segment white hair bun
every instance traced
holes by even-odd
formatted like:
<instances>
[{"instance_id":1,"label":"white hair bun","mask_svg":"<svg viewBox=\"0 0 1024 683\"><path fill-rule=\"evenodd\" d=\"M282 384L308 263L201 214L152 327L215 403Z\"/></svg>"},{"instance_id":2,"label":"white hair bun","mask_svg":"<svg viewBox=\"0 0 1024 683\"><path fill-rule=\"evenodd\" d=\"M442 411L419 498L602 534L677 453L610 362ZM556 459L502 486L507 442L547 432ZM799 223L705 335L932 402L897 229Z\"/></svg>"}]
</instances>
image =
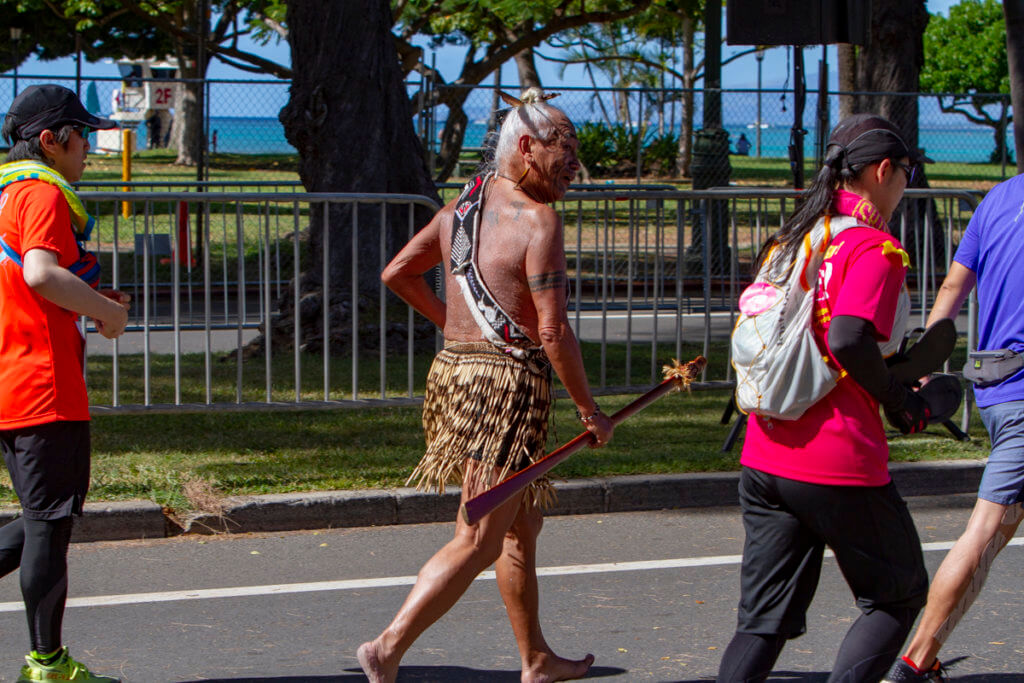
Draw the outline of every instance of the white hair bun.
<instances>
[{"instance_id":1,"label":"white hair bun","mask_svg":"<svg viewBox=\"0 0 1024 683\"><path fill-rule=\"evenodd\" d=\"M523 92L520 99L523 104L535 104L544 101L545 99L543 92L540 88L535 86L529 88Z\"/></svg>"}]
</instances>

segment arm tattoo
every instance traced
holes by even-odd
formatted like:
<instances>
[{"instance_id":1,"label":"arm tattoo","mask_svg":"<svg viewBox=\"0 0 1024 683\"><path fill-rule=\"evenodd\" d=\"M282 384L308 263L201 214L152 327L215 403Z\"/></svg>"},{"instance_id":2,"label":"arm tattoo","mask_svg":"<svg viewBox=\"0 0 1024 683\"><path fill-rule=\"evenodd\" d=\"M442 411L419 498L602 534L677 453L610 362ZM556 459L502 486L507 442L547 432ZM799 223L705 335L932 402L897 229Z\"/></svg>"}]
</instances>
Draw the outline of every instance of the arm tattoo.
<instances>
[{"instance_id":1,"label":"arm tattoo","mask_svg":"<svg viewBox=\"0 0 1024 683\"><path fill-rule=\"evenodd\" d=\"M528 285L531 291L537 291L560 288L565 290L566 284L566 276L564 271L552 271L545 273L538 274L528 278Z\"/></svg>"}]
</instances>

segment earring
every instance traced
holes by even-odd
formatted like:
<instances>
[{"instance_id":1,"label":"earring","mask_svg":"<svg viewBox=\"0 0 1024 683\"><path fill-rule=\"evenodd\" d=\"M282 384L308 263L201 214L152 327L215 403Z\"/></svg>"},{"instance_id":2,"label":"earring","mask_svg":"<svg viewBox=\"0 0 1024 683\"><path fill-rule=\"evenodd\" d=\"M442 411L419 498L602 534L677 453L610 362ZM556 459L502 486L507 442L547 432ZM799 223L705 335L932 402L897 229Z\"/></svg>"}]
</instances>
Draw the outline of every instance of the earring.
<instances>
[{"instance_id":1,"label":"earring","mask_svg":"<svg viewBox=\"0 0 1024 683\"><path fill-rule=\"evenodd\" d=\"M520 187L522 182L525 178L530 170L530 166L531 165L527 164L526 168L521 176L518 181L516 181L515 185L516 189Z\"/></svg>"}]
</instances>

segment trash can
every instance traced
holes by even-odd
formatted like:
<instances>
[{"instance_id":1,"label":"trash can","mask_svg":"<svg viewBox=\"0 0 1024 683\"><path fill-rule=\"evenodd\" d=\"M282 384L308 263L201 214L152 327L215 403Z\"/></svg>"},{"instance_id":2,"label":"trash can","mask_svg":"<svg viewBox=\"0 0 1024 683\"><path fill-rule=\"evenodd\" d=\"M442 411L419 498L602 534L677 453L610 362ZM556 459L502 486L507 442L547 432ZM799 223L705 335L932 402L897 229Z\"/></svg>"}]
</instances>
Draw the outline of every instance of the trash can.
<instances>
[{"instance_id":1,"label":"trash can","mask_svg":"<svg viewBox=\"0 0 1024 683\"><path fill-rule=\"evenodd\" d=\"M724 200L709 200L698 200L694 207L693 218L693 239L687 253L687 271L697 273L705 273L705 235L710 232L710 273L719 275L728 273L731 260L728 242L728 202ZM697 190L728 186L731 173L731 165L729 161L729 134L724 129L698 130L695 134L691 167L692 187Z\"/></svg>"}]
</instances>

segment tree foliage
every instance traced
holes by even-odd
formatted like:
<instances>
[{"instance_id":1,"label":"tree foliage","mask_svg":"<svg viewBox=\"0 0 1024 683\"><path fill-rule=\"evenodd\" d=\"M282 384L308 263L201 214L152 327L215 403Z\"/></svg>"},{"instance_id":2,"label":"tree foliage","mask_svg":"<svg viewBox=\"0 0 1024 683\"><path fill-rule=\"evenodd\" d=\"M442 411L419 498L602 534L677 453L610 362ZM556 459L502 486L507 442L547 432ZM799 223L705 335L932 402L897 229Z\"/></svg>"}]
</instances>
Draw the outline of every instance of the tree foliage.
<instances>
[{"instance_id":1,"label":"tree foliage","mask_svg":"<svg viewBox=\"0 0 1024 683\"><path fill-rule=\"evenodd\" d=\"M88 14L78 17L67 14L63 8L42 0L0 0L0 34L6 39L12 28L21 28L21 37L16 41L11 39L6 50L0 50L0 67L6 70L19 65L31 56L46 61L74 54L80 49L87 60L96 61L103 58L140 57L169 51L171 45L166 36L150 23L136 18L116 3L94 8Z\"/></svg>"},{"instance_id":2,"label":"tree foliage","mask_svg":"<svg viewBox=\"0 0 1024 683\"><path fill-rule=\"evenodd\" d=\"M997 0L962 0L959 4L950 7L949 16L933 15L924 34L925 64L920 76L921 91L939 93L1010 93L1005 38L1005 24L1001 2Z\"/></svg>"},{"instance_id":3,"label":"tree foliage","mask_svg":"<svg viewBox=\"0 0 1024 683\"><path fill-rule=\"evenodd\" d=\"M196 20L197 0L167 0L159 2L144 0L0 0L0 32L6 25L26 28L22 38L21 61L33 54L44 60L55 59L73 54L79 46L87 60L93 61L106 57L160 57L174 53L177 44L190 55L195 54L198 37ZM283 21L285 8L283 0L210 0L211 20L208 28L207 51L210 55L243 70L271 74L284 78L290 77L290 68L267 59L256 51L241 50L238 40L247 35L259 45L286 37ZM76 32L82 37L77 47L75 40ZM0 55L0 64L10 56Z\"/></svg>"},{"instance_id":4,"label":"tree foliage","mask_svg":"<svg viewBox=\"0 0 1024 683\"><path fill-rule=\"evenodd\" d=\"M963 0L950 8L948 17L932 16L924 36L925 63L920 76L921 90L936 93L942 111L961 115L973 123L994 128L995 148L991 158L998 160L1004 151L1006 126L1013 118L1005 109L1007 98L992 97L995 94L1010 94L1010 82L1007 56L1005 22L1002 5L998 0Z\"/></svg>"},{"instance_id":5,"label":"tree foliage","mask_svg":"<svg viewBox=\"0 0 1024 683\"><path fill-rule=\"evenodd\" d=\"M207 0L204 4L197 0L0 0L1 14L10 25L31 26L33 30L24 32L14 58L16 64L32 53L43 59L55 59L81 51L87 60L93 61L105 57L161 58L169 55L177 59L184 84L179 90L171 142L178 151L177 164L194 165L193 151L199 146L202 117L198 107L200 80L211 57L246 71L272 74L285 79L292 74L289 68L265 58L259 50L241 50L239 40L247 35L260 44L284 37L284 0ZM201 44L208 58L200 67L198 57ZM200 20L200 14L205 9L209 14Z\"/></svg>"},{"instance_id":6,"label":"tree foliage","mask_svg":"<svg viewBox=\"0 0 1024 683\"><path fill-rule=\"evenodd\" d=\"M552 36L590 24L622 20L642 12L653 4L666 4L672 0L538 0L531 2L516 0L440 0L397 0L391 4L396 21L394 33L399 57L406 73L417 70L437 84L430 101L422 106L447 105L449 112L441 138L439 179L446 179L454 169L468 122L463 106L471 90L506 62L525 50L537 47ZM421 62L422 51L411 43L416 35L429 35L434 44L456 44L467 49L461 73L449 83Z\"/></svg>"}]
</instances>

